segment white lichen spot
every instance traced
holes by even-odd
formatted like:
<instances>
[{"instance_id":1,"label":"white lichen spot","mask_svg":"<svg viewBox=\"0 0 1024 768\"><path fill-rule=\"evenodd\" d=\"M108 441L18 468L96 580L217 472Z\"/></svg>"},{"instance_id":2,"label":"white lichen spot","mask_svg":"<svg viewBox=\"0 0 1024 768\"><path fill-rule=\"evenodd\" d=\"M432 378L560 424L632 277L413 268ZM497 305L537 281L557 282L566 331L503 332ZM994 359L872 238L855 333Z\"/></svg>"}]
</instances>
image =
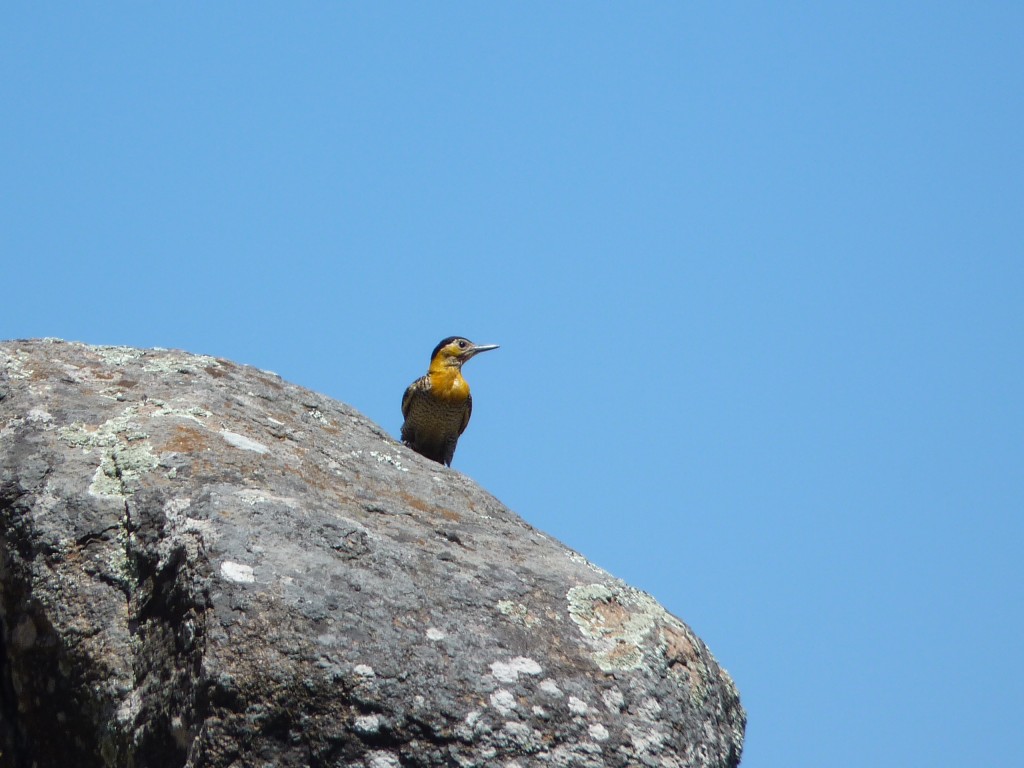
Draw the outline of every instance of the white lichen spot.
<instances>
[{"instance_id":1,"label":"white lichen spot","mask_svg":"<svg viewBox=\"0 0 1024 768\"><path fill-rule=\"evenodd\" d=\"M506 662L494 662L490 665L491 673L499 682L512 683L516 682L521 674L536 675L542 673L542 668L535 660L525 657L516 657Z\"/></svg>"},{"instance_id":2,"label":"white lichen spot","mask_svg":"<svg viewBox=\"0 0 1024 768\"><path fill-rule=\"evenodd\" d=\"M490 701L491 705L503 715L506 715L517 708L517 703L514 695L506 689L500 689L491 694Z\"/></svg>"},{"instance_id":3,"label":"white lichen spot","mask_svg":"<svg viewBox=\"0 0 1024 768\"><path fill-rule=\"evenodd\" d=\"M625 704L624 697L621 691L615 687L602 692L602 699L607 709L613 713L617 713L624 709Z\"/></svg>"},{"instance_id":4,"label":"white lichen spot","mask_svg":"<svg viewBox=\"0 0 1024 768\"><path fill-rule=\"evenodd\" d=\"M539 685L539 689L543 692L551 696L562 697L564 694L552 678L545 678Z\"/></svg>"},{"instance_id":5,"label":"white lichen spot","mask_svg":"<svg viewBox=\"0 0 1024 768\"><path fill-rule=\"evenodd\" d=\"M398 757L388 752L382 751L374 751L369 754L367 760L367 768L400 768L400 761Z\"/></svg>"},{"instance_id":6,"label":"white lichen spot","mask_svg":"<svg viewBox=\"0 0 1024 768\"><path fill-rule=\"evenodd\" d=\"M601 760L602 747L597 743L580 739L570 744L559 745L550 750L550 766L582 766L586 768L601 768L609 763ZM632 767L636 764L630 762L614 764ZM667 768L659 764L651 763L659 768Z\"/></svg>"},{"instance_id":7,"label":"white lichen spot","mask_svg":"<svg viewBox=\"0 0 1024 768\"><path fill-rule=\"evenodd\" d=\"M240 489L234 492L234 495L250 506L254 506L267 502L266 496L254 489Z\"/></svg>"},{"instance_id":8,"label":"white lichen spot","mask_svg":"<svg viewBox=\"0 0 1024 768\"><path fill-rule=\"evenodd\" d=\"M259 442L244 436L225 429L221 429L220 434L226 442L235 447L245 450L247 450L262 454L268 453L270 449L266 446Z\"/></svg>"},{"instance_id":9,"label":"white lichen spot","mask_svg":"<svg viewBox=\"0 0 1024 768\"><path fill-rule=\"evenodd\" d=\"M269 503L279 504L294 509L301 509L301 504L296 498L275 495L265 491L255 489L241 488L236 490L232 491L232 495L248 505L253 506Z\"/></svg>"},{"instance_id":10,"label":"white lichen spot","mask_svg":"<svg viewBox=\"0 0 1024 768\"><path fill-rule=\"evenodd\" d=\"M574 551L570 551L566 554L572 562L585 567L597 574L601 576L611 578L607 571L604 570L590 561L582 555Z\"/></svg>"},{"instance_id":11,"label":"white lichen spot","mask_svg":"<svg viewBox=\"0 0 1024 768\"><path fill-rule=\"evenodd\" d=\"M393 456L388 453L384 453L377 451L369 451L370 456L374 457L378 463L386 463L391 465L400 471L408 472L408 468L403 466L398 456Z\"/></svg>"},{"instance_id":12,"label":"white lichen spot","mask_svg":"<svg viewBox=\"0 0 1024 768\"><path fill-rule=\"evenodd\" d=\"M170 556L172 540L175 545L183 541L186 548L186 552L192 557L198 556L199 549L203 542L215 541L218 537L215 523L209 520L191 517L186 513L191 507L191 499L181 497L175 497L168 500L164 505L164 511L169 531L173 531L175 535L167 540L167 544L161 544L160 549L162 557L166 546L166 555Z\"/></svg>"},{"instance_id":13,"label":"white lichen spot","mask_svg":"<svg viewBox=\"0 0 1024 768\"><path fill-rule=\"evenodd\" d=\"M588 732L592 739L596 741L606 741L609 737L609 733L606 727L600 723L594 723L588 727Z\"/></svg>"},{"instance_id":14,"label":"white lichen spot","mask_svg":"<svg viewBox=\"0 0 1024 768\"><path fill-rule=\"evenodd\" d=\"M431 627L426 630L426 635L429 640L435 641L439 641L445 638L446 636L444 632L434 627Z\"/></svg>"},{"instance_id":15,"label":"white lichen spot","mask_svg":"<svg viewBox=\"0 0 1024 768\"><path fill-rule=\"evenodd\" d=\"M381 724L379 715L374 714L357 717L354 722L353 727L356 732L366 735L374 734L379 732Z\"/></svg>"},{"instance_id":16,"label":"white lichen spot","mask_svg":"<svg viewBox=\"0 0 1024 768\"><path fill-rule=\"evenodd\" d=\"M542 707L536 705L532 707L532 713L537 717L541 719L548 719L549 713Z\"/></svg>"},{"instance_id":17,"label":"white lichen spot","mask_svg":"<svg viewBox=\"0 0 1024 768\"><path fill-rule=\"evenodd\" d=\"M135 722L142 707L142 696L140 691L134 690L126 697L121 702L114 714L118 722L123 726Z\"/></svg>"},{"instance_id":18,"label":"white lichen spot","mask_svg":"<svg viewBox=\"0 0 1024 768\"><path fill-rule=\"evenodd\" d=\"M8 376L12 379L22 380L29 379L33 373L33 371L25 369L23 361L5 353L0 353L2 357ZM18 351L19 357L23 358L27 355Z\"/></svg>"},{"instance_id":19,"label":"white lichen spot","mask_svg":"<svg viewBox=\"0 0 1024 768\"><path fill-rule=\"evenodd\" d=\"M568 700L568 706L569 710L573 715L584 716L588 714L589 710L587 703L574 696L570 696Z\"/></svg>"},{"instance_id":20,"label":"white lichen spot","mask_svg":"<svg viewBox=\"0 0 1024 768\"><path fill-rule=\"evenodd\" d=\"M173 519L181 518L187 510L191 507L191 500L185 497L177 496L172 499L168 499L164 506L164 514Z\"/></svg>"},{"instance_id":21,"label":"white lichen spot","mask_svg":"<svg viewBox=\"0 0 1024 768\"><path fill-rule=\"evenodd\" d=\"M51 414L45 410L40 408L33 408L28 411L26 418L27 421L34 424L46 426L54 420Z\"/></svg>"},{"instance_id":22,"label":"white lichen spot","mask_svg":"<svg viewBox=\"0 0 1024 768\"><path fill-rule=\"evenodd\" d=\"M355 675L366 678L372 678L376 676L373 668L368 665L362 664L354 666L353 671Z\"/></svg>"},{"instance_id":23,"label":"white lichen spot","mask_svg":"<svg viewBox=\"0 0 1024 768\"><path fill-rule=\"evenodd\" d=\"M643 700L637 707L637 713L640 718L653 721L657 720L662 711L662 707L656 699L648 697Z\"/></svg>"},{"instance_id":24,"label":"white lichen spot","mask_svg":"<svg viewBox=\"0 0 1024 768\"><path fill-rule=\"evenodd\" d=\"M237 583L253 583L256 581L253 568L250 566L229 561L224 561L221 565L220 571L222 576L229 581Z\"/></svg>"},{"instance_id":25,"label":"white lichen spot","mask_svg":"<svg viewBox=\"0 0 1024 768\"><path fill-rule=\"evenodd\" d=\"M659 751L662 747L666 739L666 734L655 728L643 728L631 722L626 724L625 729L628 736L637 754L642 755L654 751Z\"/></svg>"},{"instance_id":26,"label":"white lichen spot","mask_svg":"<svg viewBox=\"0 0 1024 768\"><path fill-rule=\"evenodd\" d=\"M524 723L516 721L506 721L502 727L502 736L516 745L521 751L530 752L534 752L538 746L539 736L530 726Z\"/></svg>"}]
</instances>

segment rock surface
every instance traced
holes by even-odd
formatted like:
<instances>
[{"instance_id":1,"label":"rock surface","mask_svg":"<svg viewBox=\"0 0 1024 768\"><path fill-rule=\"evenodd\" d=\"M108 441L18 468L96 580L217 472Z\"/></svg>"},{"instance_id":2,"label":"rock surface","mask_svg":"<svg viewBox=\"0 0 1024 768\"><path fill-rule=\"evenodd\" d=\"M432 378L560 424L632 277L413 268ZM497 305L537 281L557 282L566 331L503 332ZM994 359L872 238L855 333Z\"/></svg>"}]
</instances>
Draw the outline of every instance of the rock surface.
<instances>
[{"instance_id":1,"label":"rock surface","mask_svg":"<svg viewBox=\"0 0 1024 768\"><path fill-rule=\"evenodd\" d=\"M101 766L365 766L733 766L739 763L745 720L735 687L699 638L652 600L530 526L463 475L413 454L355 410L265 372L200 355L42 340L0 344L0 767Z\"/></svg>"}]
</instances>

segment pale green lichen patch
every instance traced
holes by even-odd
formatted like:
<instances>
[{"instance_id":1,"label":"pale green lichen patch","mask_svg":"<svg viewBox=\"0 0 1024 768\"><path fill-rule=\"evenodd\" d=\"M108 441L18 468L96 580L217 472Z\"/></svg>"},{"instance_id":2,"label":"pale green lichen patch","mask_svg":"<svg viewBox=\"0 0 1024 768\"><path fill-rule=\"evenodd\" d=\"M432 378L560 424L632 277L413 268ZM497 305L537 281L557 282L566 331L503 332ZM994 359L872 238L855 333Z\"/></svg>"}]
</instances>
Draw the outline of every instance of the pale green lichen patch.
<instances>
[{"instance_id":1,"label":"pale green lichen patch","mask_svg":"<svg viewBox=\"0 0 1024 768\"><path fill-rule=\"evenodd\" d=\"M595 660L604 672L638 668L644 661L645 645L650 646L648 640L656 628L671 622L678 623L650 595L624 585L594 584L572 587L567 594L569 615L593 648Z\"/></svg>"},{"instance_id":2,"label":"pale green lichen patch","mask_svg":"<svg viewBox=\"0 0 1024 768\"><path fill-rule=\"evenodd\" d=\"M100 465L97 469L89 488L90 493L100 496L129 496L132 492L132 483L140 476L158 465L158 460L147 443L135 446L115 446L110 452L103 454Z\"/></svg>"},{"instance_id":3,"label":"pale green lichen patch","mask_svg":"<svg viewBox=\"0 0 1024 768\"><path fill-rule=\"evenodd\" d=\"M145 355L145 351L137 348L118 346L97 346L91 348L95 355L101 359L105 364L113 366L122 366L140 358Z\"/></svg>"},{"instance_id":4,"label":"pale green lichen patch","mask_svg":"<svg viewBox=\"0 0 1024 768\"><path fill-rule=\"evenodd\" d=\"M533 627L539 620L531 614L526 606L521 603L508 600L499 600L496 605L497 610L514 623L527 628Z\"/></svg>"},{"instance_id":5,"label":"pale green lichen patch","mask_svg":"<svg viewBox=\"0 0 1024 768\"><path fill-rule=\"evenodd\" d=\"M713 683L713 674L706 661L707 651L686 625L670 614L651 596L626 585L595 583L571 588L567 595L570 616L594 650L594 658L604 672L634 669L648 662L667 669L668 675L684 684L692 701L698 705L705 700ZM722 669L720 676L725 685L735 687L728 675Z\"/></svg>"},{"instance_id":6,"label":"pale green lichen patch","mask_svg":"<svg viewBox=\"0 0 1024 768\"><path fill-rule=\"evenodd\" d=\"M150 350L120 346L99 346L87 348L106 365L114 367L122 367L140 360L144 360L142 367L144 371L157 373L194 372L212 367L219 368L220 364L214 357L181 353L157 348Z\"/></svg>"},{"instance_id":7,"label":"pale green lichen patch","mask_svg":"<svg viewBox=\"0 0 1024 768\"><path fill-rule=\"evenodd\" d=\"M0 352L0 363L5 369L7 374L11 379L24 380L28 379L32 376L32 371L26 369L22 360L4 352Z\"/></svg>"},{"instance_id":8,"label":"pale green lichen patch","mask_svg":"<svg viewBox=\"0 0 1024 768\"><path fill-rule=\"evenodd\" d=\"M134 419L137 415L137 407L128 407L120 416L114 417L99 425L94 426L76 422L57 430L60 439L70 445L86 449L103 448L112 448L122 441L136 441L148 439L149 435L138 426Z\"/></svg>"},{"instance_id":9,"label":"pale green lichen patch","mask_svg":"<svg viewBox=\"0 0 1024 768\"><path fill-rule=\"evenodd\" d=\"M203 424L212 416L212 412L204 408L197 406L190 406L182 408L173 407L166 402L159 399L151 397L147 399L147 405L155 409L151 414L154 417L189 419L198 423Z\"/></svg>"},{"instance_id":10,"label":"pale green lichen patch","mask_svg":"<svg viewBox=\"0 0 1024 768\"><path fill-rule=\"evenodd\" d=\"M164 352L156 356L151 356L142 367L146 372L167 373L184 372L193 373L211 368L221 368L220 362L214 357L204 355Z\"/></svg>"},{"instance_id":11,"label":"pale green lichen patch","mask_svg":"<svg viewBox=\"0 0 1024 768\"><path fill-rule=\"evenodd\" d=\"M133 545L128 518L127 508L122 516L121 525L117 528L115 537L117 545L108 549L106 555L106 573L125 590L130 589L130 585L137 583L138 575L134 565L134 559L128 555ZM106 494L120 496L125 494L119 493L113 494Z\"/></svg>"},{"instance_id":12,"label":"pale green lichen patch","mask_svg":"<svg viewBox=\"0 0 1024 768\"><path fill-rule=\"evenodd\" d=\"M156 467L159 461L148 443L148 435L133 420L137 410L132 406L123 414L95 427L88 426L77 422L58 430L59 439L72 446L80 447L86 451L99 450L100 462L89 488L91 494L107 497L121 497L129 495L134 481L144 473Z\"/></svg>"}]
</instances>

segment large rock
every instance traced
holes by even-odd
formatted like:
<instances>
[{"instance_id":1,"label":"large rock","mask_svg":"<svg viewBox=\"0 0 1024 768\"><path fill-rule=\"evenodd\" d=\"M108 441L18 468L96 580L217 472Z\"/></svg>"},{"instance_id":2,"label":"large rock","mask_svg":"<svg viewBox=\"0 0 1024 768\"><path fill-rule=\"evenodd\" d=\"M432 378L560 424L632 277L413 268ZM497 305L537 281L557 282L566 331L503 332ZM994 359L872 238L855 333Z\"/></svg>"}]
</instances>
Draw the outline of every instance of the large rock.
<instances>
[{"instance_id":1,"label":"large rock","mask_svg":"<svg viewBox=\"0 0 1024 768\"><path fill-rule=\"evenodd\" d=\"M735 766L739 761L745 720L735 687L700 639L650 597L624 584L523 521L463 475L411 453L355 410L259 370L204 356L43 340L0 343L0 766L366 766Z\"/></svg>"}]
</instances>

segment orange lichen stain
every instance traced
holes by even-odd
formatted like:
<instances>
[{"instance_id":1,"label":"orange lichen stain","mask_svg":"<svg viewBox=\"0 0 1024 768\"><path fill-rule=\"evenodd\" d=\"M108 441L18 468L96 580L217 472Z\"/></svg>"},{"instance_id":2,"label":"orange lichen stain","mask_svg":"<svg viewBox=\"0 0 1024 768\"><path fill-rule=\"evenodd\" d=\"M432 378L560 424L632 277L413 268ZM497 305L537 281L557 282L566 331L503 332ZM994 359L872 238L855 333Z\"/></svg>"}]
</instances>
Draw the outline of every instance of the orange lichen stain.
<instances>
[{"instance_id":1,"label":"orange lichen stain","mask_svg":"<svg viewBox=\"0 0 1024 768\"><path fill-rule=\"evenodd\" d=\"M692 643L685 633L673 627L663 627L662 632L666 643L665 654L670 663L682 663L684 664L697 658L697 653Z\"/></svg>"},{"instance_id":2,"label":"orange lichen stain","mask_svg":"<svg viewBox=\"0 0 1024 768\"><path fill-rule=\"evenodd\" d=\"M215 378L222 378L228 376L227 372L223 370L221 366L215 366L211 365L204 368L205 372Z\"/></svg>"},{"instance_id":3,"label":"orange lichen stain","mask_svg":"<svg viewBox=\"0 0 1024 768\"><path fill-rule=\"evenodd\" d=\"M611 600L594 603L593 610L595 617L600 623L600 629L617 632L622 630L633 615L617 600L613 598Z\"/></svg>"},{"instance_id":4,"label":"orange lichen stain","mask_svg":"<svg viewBox=\"0 0 1024 768\"><path fill-rule=\"evenodd\" d=\"M620 663L626 665L630 665L636 658L639 652L638 647L633 643L618 638L614 648L607 652L606 656L607 662L613 665Z\"/></svg>"},{"instance_id":5,"label":"orange lichen stain","mask_svg":"<svg viewBox=\"0 0 1024 768\"><path fill-rule=\"evenodd\" d=\"M44 368L40 365L29 372L29 380L35 382L44 381L54 377L54 372L49 368Z\"/></svg>"},{"instance_id":6,"label":"orange lichen stain","mask_svg":"<svg viewBox=\"0 0 1024 768\"><path fill-rule=\"evenodd\" d=\"M322 492L332 491L337 483L333 476L312 462L303 462L300 466L294 467L290 465L285 465L285 471L288 471L298 476L311 487Z\"/></svg>"},{"instance_id":7,"label":"orange lichen stain","mask_svg":"<svg viewBox=\"0 0 1024 768\"><path fill-rule=\"evenodd\" d=\"M266 376L260 376L256 378L258 378L261 383L267 386L276 390L281 390L284 388L281 382Z\"/></svg>"},{"instance_id":8,"label":"orange lichen stain","mask_svg":"<svg viewBox=\"0 0 1024 768\"><path fill-rule=\"evenodd\" d=\"M337 475L327 470L311 457L308 450L300 450L298 463L288 462L283 463L277 471L283 476L288 475L299 479L310 487L321 492L327 493L340 502L347 502L352 501L351 497L343 492L344 484L340 483Z\"/></svg>"},{"instance_id":9,"label":"orange lichen stain","mask_svg":"<svg viewBox=\"0 0 1024 768\"><path fill-rule=\"evenodd\" d=\"M179 425L174 428L174 435L161 447L162 451L185 453L197 453L209 449L209 436L206 431L186 425Z\"/></svg>"},{"instance_id":10,"label":"orange lichen stain","mask_svg":"<svg viewBox=\"0 0 1024 768\"><path fill-rule=\"evenodd\" d=\"M691 640L683 631L670 626L662 627L662 636L665 643L664 652L668 666L670 671L678 675L686 674L691 686L700 686L700 676L698 668L699 656Z\"/></svg>"},{"instance_id":11,"label":"orange lichen stain","mask_svg":"<svg viewBox=\"0 0 1024 768\"><path fill-rule=\"evenodd\" d=\"M450 521L457 521L461 520L461 516L455 512L438 506L429 504L412 494L405 492L400 492L399 495L406 504L414 509L427 514L438 515Z\"/></svg>"}]
</instances>

